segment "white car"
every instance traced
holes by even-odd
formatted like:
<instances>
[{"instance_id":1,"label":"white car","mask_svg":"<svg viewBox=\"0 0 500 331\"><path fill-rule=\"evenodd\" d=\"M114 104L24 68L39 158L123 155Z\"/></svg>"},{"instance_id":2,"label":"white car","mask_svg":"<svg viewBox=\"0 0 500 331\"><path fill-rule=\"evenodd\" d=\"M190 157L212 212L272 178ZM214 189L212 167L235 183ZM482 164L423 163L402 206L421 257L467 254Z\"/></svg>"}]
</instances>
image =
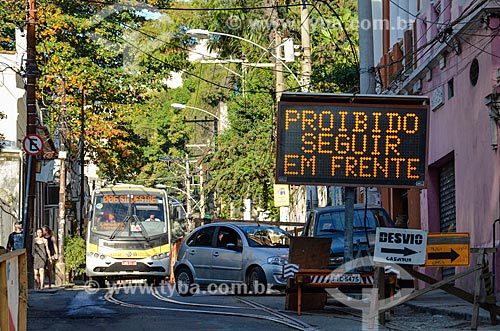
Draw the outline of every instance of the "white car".
<instances>
[{"instance_id":1,"label":"white car","mask_svg":"<svg viewBox=\"0 0 500 331\"><path fill-rule=\"evenodd\" d=\"M177 290L179 294L185 296L194 294L202 286L214 289L224 285L225 289L230 289L235 293L242 293L265 294L269 288L284 288L287 280L283 278L282 266L288 262L289 245L291 234L274 226L234 222L221 222L203 225L188 235L181 245L174 269Z\"/></svg>"}]
</instances>

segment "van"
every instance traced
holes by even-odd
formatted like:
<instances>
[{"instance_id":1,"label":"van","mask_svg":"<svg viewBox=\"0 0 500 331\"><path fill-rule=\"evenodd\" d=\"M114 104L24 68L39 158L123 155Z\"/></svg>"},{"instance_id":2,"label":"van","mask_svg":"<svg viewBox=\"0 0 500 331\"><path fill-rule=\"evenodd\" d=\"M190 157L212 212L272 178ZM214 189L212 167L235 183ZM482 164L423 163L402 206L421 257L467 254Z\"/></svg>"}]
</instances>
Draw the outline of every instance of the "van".
<instances>
[{"instance_id":1,"label":"van","mask_svg":"<svg viewBox=\"0 0 500 331\"><path fill-rule=\"evenodd\" d=\"M304 229L303 236L323 238L331 238L330 257L329 267L335 268L343 263L344 251L345 211L345 205L339 206L332 206L315 209L309 212ZM362 204L355 204L354 209L353 232L353 246L354 256L364 256L368 254L367 250L369 242L370 252L373 252L375 237L376 227L395 227L394 223L385 209L379 206L366 206Z\"/></svg>"}]
</instances>

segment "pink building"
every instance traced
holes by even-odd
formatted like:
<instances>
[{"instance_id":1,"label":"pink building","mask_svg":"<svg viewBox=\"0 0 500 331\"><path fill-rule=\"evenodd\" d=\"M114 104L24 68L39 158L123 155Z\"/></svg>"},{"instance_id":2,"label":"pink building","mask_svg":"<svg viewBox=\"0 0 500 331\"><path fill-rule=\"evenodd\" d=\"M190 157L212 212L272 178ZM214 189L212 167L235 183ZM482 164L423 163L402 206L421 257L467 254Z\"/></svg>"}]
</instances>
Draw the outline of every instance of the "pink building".
<instances>
[{"instance_id":1,"label":"pink building","mask_svg":"<svg viewBox=\"0 0 500 331\"><path fill-rule=\"evenodd\" d=\"M500 247L500 224L496 221L496 233L493 232L493 224L500 216L500 153L498 149L498 122L500 118L500 2L484 0L421 0L413 13L407 5L414 0L383 0L383 16L390 21L392 26L401 21L401 11L409 21L399 35L387 30L382 31L383 55L380 63L383 93L428 95L430 99L429 160L427 189L421 190L418 195L414 190L394 193L391 189L384 193L384 203L391 206L393 217L400 213L408 215L410 227L419 227L430 232L470 232L471 247ZM427 273L439 278L463 271L462 267L448 267L440 269L427 269ZM456 281L461 288L471 288L472 277ZM492 266L500 277L500 257L498 253ZM496 277L495 286L497 299L500 295L500 278Z\"/></svg>"}]
</instances>

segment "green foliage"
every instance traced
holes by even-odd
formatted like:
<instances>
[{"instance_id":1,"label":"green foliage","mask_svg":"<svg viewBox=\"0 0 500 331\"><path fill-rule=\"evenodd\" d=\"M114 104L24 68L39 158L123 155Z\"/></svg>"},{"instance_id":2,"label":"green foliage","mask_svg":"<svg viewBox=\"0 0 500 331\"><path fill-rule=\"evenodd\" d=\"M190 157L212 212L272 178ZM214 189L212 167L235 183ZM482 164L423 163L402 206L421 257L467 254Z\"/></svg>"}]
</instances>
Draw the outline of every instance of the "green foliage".
<instances>
[{"instance_id":1,"label":"green foliage","mask_svg":"<svg viewBox=\"0 0 500 331\"><path fill-rule=\"evenodd\" d=\"M15 27L23 27L23 22L25 19L25 2L17 0L2 0L0 3L0 22L3 22L0 25L0 50L15 51Z\"/></svg>"},{"instance_id":2,"label":"green foliage","mask_svg":"<svg viewBox=\"0 0 500 331\"><path fill-rule=\"evenodd\" d=\"M241 63L213 64L192 64L187 60L190 49L198 40L185 35L184 31L191 28L201 28L238 36L251 42L225 36L212 36L208 45L222 59L244 60L249 63L270 63L275 60L270 53L276 47L275 36L276 31L300 44L301 37L300 8L295 2L279 1L280 5L292 4L288 7L272 8L257 0L209 0L179 1L172 5L178 8L241 8L236 10L168 11L171 1L153 0L140 2L160 8L160 19L151 19L140 14L139 8L122 1L38 0L37 5L37 62L42 75L38 81L38 102L48 109L45 121L53 131L57 127L66 129L66 144L70 159L78 159L80 148L80 113L84 112L85 150L99 168L101 177L111 182L135 182L147 185L163 184L185 190L187 178L185 170L174 162L159 162L160 156L175 159L194 157L201 159L197 165L205 170L204 192L206 196L215 192L223 216L229 216L228 208L231 204L239 208L248 197L255 205L276 215L278 210L273 207L273 190L274 176L276 87L273 68L243 67ZM310 4L312 70L310 92L353 92L358 90L357 45L356 0L337 1L317 1ZM4 23L0 28L0 49L13 50L14 27L24 21L24 3L18 0L3 0L0 4L0 18ZM219 133L214 141L211 123L192 123L196 119L207 120L204 114L188 108L180 110L171 107L171 103L180 103L217 113L220 101L227 105L229 124L225 131ZM285 87L288 91L300 91L301 87L288 71L284 69ZM183 73L183 87L169 88L166 83L172 72ZM301 57L296 57L295 62L288 64L296 76L301 76ZM209 145L202 152L187 145ZM112 6L125 3L130 7Z\"/></svg>"},{"instance_id":3,"label":"green foliage","mask_svg":"<svg viewBox=\"0 0 500 331\"><path fill-rule=\"evenodd\" d=\"M195 100L200 108L210 107L214 101L223 99L227 104L230 125L227 130L219 134L216 140L216 146L200 160L209 175L209 180L203 185L206 196L214 192L217 199L214 203L220 206L220 217L230 217L230 206L242 209L244 199L252 199L255 207L268 211L276 218L279 210L273 206L273 190L275 158L275 139L274 135L276 98L275 93L275 83L272 69L250 67L245 71L240 67L231 67L231 69L246 74L239 93L225 93L213 86L206 86L206 82L200 83L194 93L201 96ZM311 23L312 71L310 91L319 92L352 92L357 90L358 75L356 55L357 49L357 28L356 0L342 1L342 6L337 3L319 1L309 5L309 16ZM291 6L277 10L272 8L226 11L211 11L201 12L191 16L186 20L189 28L201 28L238 36L270 49L274 47L274 27L284 36L292 37L297 45L301 41L300 6ZM243 58L250 63L259 62L274 62L273 57L259 47L233 37L213 36L210 40L211 49L218 53L221 59L233 58ZM213 0L192 2L194 7L221 8L226 7L263 7L260 1L225 1ZM221 85L233 87L238 80L237 75L229 75L223 79L200 70L201 76ZM300 88L287 70L284 71L285 85L288 91L299 91ZM301 56L288 66L300 77L301 65ZM214 96L213 89L223 93L212 100L205 95ZM345 25L341 27L340 20Z\"/></svg>"},{"instance_id":4,"label":"green foliage","mask_svg":"<svg viewBox=\"0 0 500 331\"><path fill-rule=\"evenodd\" d=\"M85 262L86 248L84 239L78 236L73 236L69 237L66 237L65 241L64 254L64 260L67 271L72 273L74 276L83 274L85 271Z\"/></svg>"},{"instance_id":5,"label":"green foliage","mask_svg":"<svg viewBox=\"0 0 500 331\"><path fill-rule=\"evenodd\" d=\"M164 93L167 88L165 81L172 71L180 71L189 67L185 49L179 48L182 43L171 28L178 26L169 20L151 20L140 14L141 9L128 2L97 2L58 0L41 0L37 2L39 15L37 29L37 60L42 75L38 82L39 93L49 114L44 120L52 129L63 125L67 130L66 145L71 158L78 158L81 125L80 116L83 107L85 122L85 150L99 168L101 177L111 182L124 182L134 180L149 163L158 161L155 155L168 152L171 148L182 149L183 133L164 139L163 132L170 131L170 122L178 126L169 109L158 107L149 101L159 93ZM66 112L61 112L63 96L66 102ZM161 1L162 7L169 4L165 1ZM159 1L153 1L150 5L157 5Z\"/></svg>"}]
</instances>

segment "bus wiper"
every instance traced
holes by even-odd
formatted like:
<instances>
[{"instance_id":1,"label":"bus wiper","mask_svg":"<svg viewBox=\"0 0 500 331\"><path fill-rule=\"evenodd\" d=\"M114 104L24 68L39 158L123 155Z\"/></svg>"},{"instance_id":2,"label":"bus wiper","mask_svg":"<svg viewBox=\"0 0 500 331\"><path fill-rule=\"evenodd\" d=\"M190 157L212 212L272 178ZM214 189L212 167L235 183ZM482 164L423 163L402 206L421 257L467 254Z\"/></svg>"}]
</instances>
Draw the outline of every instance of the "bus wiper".
<instances>
[{"instance_id":1,"label":"bus wiper","mask_svg":"<svg viewBox=\"0 0 500 331\"><path fill-rule=\"evenodd\" d=\"M134 224L136 224L138 223L141 229L141 233L148 243L150 241L150 237L143 224L138 218L135 214L132 216L134 220Z\"/></svg>"},{"instance_id":2,"label":"bus wiper","mask_svg":"<svg viewBox=\"0 0 500 331\"><path fill-rule=\"evenodd\" d=\"M130 221L130 216L126 216L123 222L118 224L114 231L113 232L109 237L110 240L112 240L120 233L124 230L129 223Z\"/></svg>"}]
</instances>

